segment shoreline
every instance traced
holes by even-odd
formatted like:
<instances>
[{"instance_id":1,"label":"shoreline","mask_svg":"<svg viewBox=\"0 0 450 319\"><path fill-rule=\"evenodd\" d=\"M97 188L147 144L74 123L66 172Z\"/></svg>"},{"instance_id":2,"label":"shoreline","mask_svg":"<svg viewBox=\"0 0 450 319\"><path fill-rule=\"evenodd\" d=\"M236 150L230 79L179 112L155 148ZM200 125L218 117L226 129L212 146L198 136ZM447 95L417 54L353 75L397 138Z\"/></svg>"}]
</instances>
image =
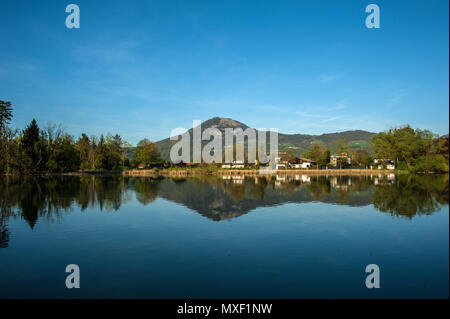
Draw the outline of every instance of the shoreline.
<instances>
[{"instance_id":1,"label":"shoreline","mask_svg":"<svg viewBox=\"0 0 450 319\"><path fill-rule=\"evenodd\" d=\"M357 176L401 174L436 175L449 174L448 172L412 172L405 170L389 170L385 169L381 170L361 169L286 169L262 172L257 169L221 169L212 171L207 169L129 169L131 170L99 171L82 171L58 173L52 173L22 174L0 174L0 176L11 177L26 177L30 176L39 177L64 176L91 176L95 175L104 176L148 177L177 177L200 176L265 176L288 175L294 175L331 176L348 175Z\"/></svg>"},{"instance_id":2,"label":"shoreline","mask_svg":"<svg viewBox=\"0 0 450 319\"><path fill-rule=\"evenodd\" d=\"M310 169L298 169L278 170L265 172L255 169L223 169L212 171L196 169L197 170L182 169L184 170L126 170L122 172L122 175L135 177L156 176L170 177L173 176L197 176L201 175L224 176L234 176L238 175L245 176L264 176L287 175L296 175L300 174L305 175L377 175L402 174L409 173L408 171L390 170L351 169L330 169L326 170Z\"/></svg>"}]
</instances>

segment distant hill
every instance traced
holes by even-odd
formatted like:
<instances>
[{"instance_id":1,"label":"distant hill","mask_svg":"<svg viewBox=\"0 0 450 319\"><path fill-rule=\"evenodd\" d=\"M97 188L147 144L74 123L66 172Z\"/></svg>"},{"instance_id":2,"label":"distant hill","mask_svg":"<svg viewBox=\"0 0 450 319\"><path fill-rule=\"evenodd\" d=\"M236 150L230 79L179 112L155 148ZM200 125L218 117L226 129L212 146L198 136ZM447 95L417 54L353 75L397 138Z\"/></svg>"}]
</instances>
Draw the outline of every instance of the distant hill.
<instances>
[{"instance_id":1,"label":"distant hill","mask_svg":"<svg viewBox=\"0 0 450 319\"><path fill-rule=\"evenodd\" d=\"M296 134L286 134L278 133L279 149L281 152L291 148L295 154L299 156L304 155L309 149L314 142L321 142L325 144L325 146L333 150L337 140L344 140L348 143L350 148L367 150L371 153L370 140L375 133L373 133L361 130L352 130L343 132L318 135ZM250 126L229 118L214 117L206 121L201 124L203 130L210 127L219 129L224 136L225 132L225 128L241 128L244 130ZM162 158L166 160L170 160L170 150L172 146L177 141L171 141L169 137L157 142L158 147ZM189 132L192 138L193 129L191 128ZM207 141L202 144L209 143Z\"/></svg>"}]
</instances>

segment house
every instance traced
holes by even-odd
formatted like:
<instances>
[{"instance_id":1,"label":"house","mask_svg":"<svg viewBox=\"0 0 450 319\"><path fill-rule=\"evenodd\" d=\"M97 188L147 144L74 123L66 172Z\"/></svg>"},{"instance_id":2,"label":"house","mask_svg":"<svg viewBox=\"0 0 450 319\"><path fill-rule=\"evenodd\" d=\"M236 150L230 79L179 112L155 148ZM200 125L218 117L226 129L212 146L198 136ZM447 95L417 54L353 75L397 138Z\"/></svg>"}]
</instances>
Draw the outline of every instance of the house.
<instances>
[{"instance_id":1,"label":"house","mask_svg":"<svg viewBox=\"0 0 450 319\"><path fill-rule=\"evenodd\" d=\"M338 166L342 164L342 163L346 163L350 166L352 162L352 158L351 154L344 152L342 153L330 156L330 164L333 166Z\"/></svg>"},{"instance_id":2,"label":"house","mask_svg":"<svg viewBox=\"0 0 450 319\"><path fill-rule=\"evenodd\" d=\"M240 161L241 160L237 161L234 161L232 167L233 168L245 168L245 164L244 161Z\"/></svg>"},{"instance_id":3,"label":"house","mask_svg":"<svg viewBox=\"0 0 450 319\"><path fill-rule=\"evenodd\" d=\"M286 169L288 164L288 162L283 160L282 159L280 156L274 158L275 165L275 169L277 170L282 169ZM284 154L284 152L280 152L277 154Z\"/></svg>"},{"instance_id":4,"label":"house","mask_svg":"<svg viewBox=\"0 0 450 319\"><path fill-rule=\"evenodd\" d=\"M386 166L387 169L390 170L394 170L395 168L395 164L393 163L388 163Z\"/></svg>"},{"instance_id":5,"label":"house","mask_svg":"<svg viewBox=\"0 0 450 319\"><path fill-rule=\"evenodd\" d=\"M226 163L222 164L222 168L227 169L231 169L231 168L235 169L240 168L245 168L245 164L244 161L234 161L230 163Z\"/></svg>"},{"instance_id":6,"label":"house","mask_svg":"<svg viewBox=\"0 0 450 319\"><path fill-rule=\"evenodd\" d=\"M140 169L144 169L145 168L145 164L141 163L137 165L139 166L136 168Z\"/></svg>"},{"instance_id":7,"label":"house","mask_svg":"<svg viewBox=\"0 0 450 319\"><path fill-rule=\"evenodd\" d=\"M291 168L298 169L303 169L310 168L317 164L317 163L309 159L305 158L301 158L296 157L296 159L291 163L289 163L289 167Z\"/></svg>"},{"instance_id":8,"label":"house","mask_svg":"<svg viewBox=\"0 0 450 319\"><path fill-rule=\"evenodd\" d=\"M381 169L385 168L389 170L393 170L396 168L395 163L393 160L387 159L375 159L374 158L373 163L370 167L372 169L374 168Z\"/></svg>"},{"instance_id":9,"label":"house","mask_svg":"<svg viewBox=\"0 0 450 319\"><path fill-rule=\"evenodd\" d=\"M282 169L286 169L288 164L290 164L286 161L282 161L280 157L276 157L275 160L276 168L277 170Z\"/></svg>"},{"instance_id":10,"label":"house","mask_svg":"<svg viewBox=\"0 0 450 319\"><path fill-rule=\"evenodd\" d=\"M311 168L313 166L317 164L317 163L311 160L304 158L300 158L301 166L301 168Z\"/></svg>"}]
</instances>

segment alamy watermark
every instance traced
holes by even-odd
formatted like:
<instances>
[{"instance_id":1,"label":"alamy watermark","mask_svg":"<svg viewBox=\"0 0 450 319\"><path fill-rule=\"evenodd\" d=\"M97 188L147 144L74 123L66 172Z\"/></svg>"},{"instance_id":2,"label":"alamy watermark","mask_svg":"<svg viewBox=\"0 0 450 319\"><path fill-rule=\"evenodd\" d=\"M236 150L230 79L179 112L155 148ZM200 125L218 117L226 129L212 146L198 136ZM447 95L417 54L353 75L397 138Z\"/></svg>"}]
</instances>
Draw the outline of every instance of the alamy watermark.
<instances>
[{"instance_id":1,"label":"alamy watermark","mask_svg":"<svg viewBox=\"0 0 450 319\"><path fill-rule=\"evenodd\" d=\"M171 148L170 153L170 158L173 163L177 164L183 162L215 164L224 163L237 163L262 164L275 165L276 158L278 157L278 129L272 128L267 132L265 128L256 130L252 128L224 128L225 135L224 137L222 131L215 127L210 127L206 128L202 131L201 121L195 119L193 122L192 137L189 130L182 128L177 128L171 131L170 140L177 141ZM269 152L267 152L267 134L269 135ZM245 139L247 142L247 159L245 156ZM202 142L208 141L208 143L202 147Z\"/></svg>"},{"instance_id":2,"label":"alamy watermark","mask_svg":"<svg viewBox=\"0 0 450 319\"><path fill-rule=\"evenodd\" d=\"M80 269L78 265L74 264L69 264L68 266L67 264L65 271L66 273L70 273L66 278L65 283L67 288L69 289L76 288L80 288Z\"/></svg>"},{"instance_id":3,"label":"alamy watermark","mask_svg":"<svg viewBox=\"0 0 450 319\"><path fill-rule=\"evenodd\" d=\"M365 272L370 274L366 277L365 284L368 289L379 288L380 288L380 270L378 265L374 264L370 264L366 266L365 271Z\"/></svg>"},{"instance_id":4,"label":"alamy watermark","mask_svg":"<svg viewBox=\"0 0 450 319\"><path fill-rule=\"evenodd\" d=\"M80 28L80 9L78 5L74 4L69 4L68 6L67 4L65 11L66 13L70 13L66 18L65 23L66 27L70 29L75 28Z\"/></svg>"},{"instance_id":5,"label":"alamy watermark","mask_svg":"<svg viewBox=\"0 0 450 319\"><path fill-rule=\"evenodd\" d=\"M80 29L80 7L76 4L70 4L66 6L65 11L66 13L70 13L66 18L65 23L66 27L70 29ZM370 4L365 7L365 12L370 14L366 17L365 22L366 27L370 29L375 28L380 28L380 7L376 4Z\"/></svg>"},{"instance_id":6,"label":"alamy watermark","mask_svg":"<svg viewBox=\"0 0 450 319\"><path fill-rule=\"evenodd\" d=\"M366 27L370 29L373 28L380 28L380 9L378 5L376 4L369 4L368 6L367 4L365 11L366 13L370 13L366 18L365 23Z\"/></svg>"}]
</instances>

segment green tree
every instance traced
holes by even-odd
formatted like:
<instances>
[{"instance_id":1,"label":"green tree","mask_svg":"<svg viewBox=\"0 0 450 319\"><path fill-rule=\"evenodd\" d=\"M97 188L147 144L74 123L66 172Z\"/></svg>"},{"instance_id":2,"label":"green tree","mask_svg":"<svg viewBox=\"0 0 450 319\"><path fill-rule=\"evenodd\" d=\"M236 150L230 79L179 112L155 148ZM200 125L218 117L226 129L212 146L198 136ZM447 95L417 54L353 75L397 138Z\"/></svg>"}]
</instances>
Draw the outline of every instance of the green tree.
<instances>
[{"instance_id":1,"label":"green tree","mask_svg":"<svg viewBox=\"0 0 450 319\"><path fill-rule=\"evenodd\" d=\"M105 144L105 140L103 134L101 134L99 141L95 150L95 155L94 168L97 169L104 169L108 168L107 157L107 149Z\"/></svg>"},{"instance_id":2,"label":"green tree","mask_svg":"<svg viewBox=\"0 0 450 319\"><path fill-rule=\"evenodd\" d=\"M132 149L132 145L128 142L126 140L122 140L122 144L120 157L121 159L122 169L126 168L124 167L130 165L130 160L129 162L128 154Z\"/></svg>"},{"instance_id":3,"label":"green tree","mask_svg":"<svg viewBox=\"0 0 450 319\"><path fill-rule=\"evenodd\" d=\"M409 125L404 127L391 129L387 131L376 134L371 141L375 155L378 158L394 160L398 166L402 163L406 163L407 169L411 170L426 169L426 171L434 167L434 170L441 170L448 166L448 158L434 155L441 155L445 145L445 141L440 141L438 136L427 130L413 129Z\"/></svg>"},{"instance_id":4,"label":"green tree","mask_svg":"<svg viewBox=\"0 0 450 319\"><path fill-rule=\"evenodd\" d=\"M135 160L138 164L141 163L145 165L147 167L151 165L153 163L157 162L159 158L159 153L157 145L147 139L142 139L137 145L135 152Z\"/></svg>"},{"instance_id":5,"label":"green tree","mask_svg":"<svg viewBox=\"0 0 450 319\"><path fill-rule=\"evenodd\" d=\"M72 171L77 171L80 167L80 158L78 150L72 136L65 134L58 139L55 161L57 164L57 171L63 172Z\"/></svg>"},{"instance_id":6,"label":"green tree","mask_svg":"<svg viewBox=\"0 0 450 319\"><path fill-rule=\"evenodd\" d=\"M22 149L24 154L23 160L23 164L26 172L33 172L40 171L43 167L45 163L45 142L44 138L40 134L40 130L35 119L34 118L24 131L23 129L21 140L20 139Z\"/></svg>"},{"instance_id":7,"label":"green tree","mask_svg":"<svg viewBox=\"0 0 450 319\"><path fill-rule=\"evenodd\" d=\"M328 164L330 160L330 150L327 148L325 146L322 142L315 142L317 143L313 143L313 144L309 150L305 155L305 157L312 160L316 162L317 168L320 166L324 166Z\"/></svg>"},{"instance_id":8,"label":"green tree","mask_svg":"<svg viewBox=\"0 0 450 319\"><path fill-rule=\"evenodd\" d=\"M349 152L349 148L348 144L345 140L341 139L339 139L334 141L335 147L336 152L339 153L347 153Z\"/></svg>"},{"instance_id":9,"label":"green tree","mask_svg":"<svg viewBox=\"0 0 450 319\"><path fill-rule=\"evenodd\" d=\"M106 138L107 158L107 165L108 169L117 169L121 166L122 144L122 138L117 134L113 136L109 133Z\"/></svg>"},{"instance_id":10,"label":"green tree","mask_svg":"<svg viewBox=\"0 0 450 319\"><path fill-rule=\"evenodd\" d=\"M0 173L9 173L10 171L11 158L10 155L11 147L13 147L14 140L16 132L10 129L8 125L13 117L12 111L12 107L11 102L7 102L0 100Z\"/></svg>"},{"instance_id":11,"label":"green tree","mask_svg":"<svg viewBox=\"0 0 450 319\"><path fill-rule=\"evenodd\" d=\"M296 157L292 149L288 149L287 148L286 153L283 157L283 160L288 162L291 163L295 161L296 159Z\"/></svg>"},{"instance_id":12,"label":"green tree","mask_svg":"<svg viewBox=\"0 0 450 319\"><path fill-rule=\"evenodd\" d=\"M91 160L92 156L91 157L91 153L93 153L91 145L91 141L87 135L83 133L81 137L78 139L76 143L79 155L80 163L80 168L83 169L91 169L93 168L93 164Z\"/></svg>"},{"instance_id":13,"label":"green tree","mask_svg":"<svg viewBox=\"0 0 450 319\"><path fill-rule=\"evenodd\" d=\"M370 164L372 160L371 156L369 152L365 150L361 150L360 149L356 150L352 150L351 152L352 156L352 163L355 165L366 167L368 167Z\"/></svg>"},{"instance_id":14,"label":"green tree","mask_svg":"<svg viewBox=\"0 0 450 319\"><path fill-rule=\"evenodd\" d=\"M7 125L9 124L13 116L12 113L12 106L11 102L8 102L0 100L0 134L2 134L3 130L5 130Z\"/></svg>"}]
</instances>

